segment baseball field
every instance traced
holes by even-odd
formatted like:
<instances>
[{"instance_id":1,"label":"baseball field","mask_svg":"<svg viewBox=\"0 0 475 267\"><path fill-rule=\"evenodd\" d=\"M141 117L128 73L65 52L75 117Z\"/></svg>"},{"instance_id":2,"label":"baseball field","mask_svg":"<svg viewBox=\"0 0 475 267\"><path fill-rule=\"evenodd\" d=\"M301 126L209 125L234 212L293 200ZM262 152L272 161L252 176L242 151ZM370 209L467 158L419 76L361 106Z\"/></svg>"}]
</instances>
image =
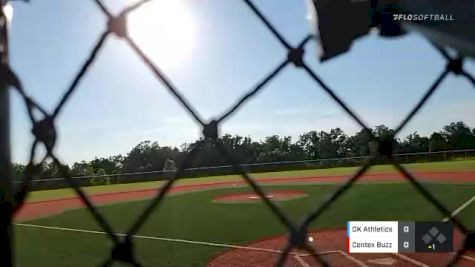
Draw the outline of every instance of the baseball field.
<instances>
[{"instance_id":1,"label":"baseball field","mask_svg":"<svg viewBox=\"0 0 475 267\"><path fill-rule=\"evenodd\" d=\"M273 266L286 242L286 229L239 175L179 179L134 237L136 259L143 266ZM344 194L331 205L311 226L312 243L326 259L336 266L443 266L454 256L450 253L436 254L350 254L346 251L344 226L348 220L413 220L417 221L444 220L444 216L392 167L383 165L375 166ZM33 192L20 212L16 215L15 234L17 238L16 251L18 266L99 266L109 258L113 244L83 203L70 188ZM253 174L268 196L292 221L299 223L357 168L333 168L327 169ZM444 204L468 229L475 230L475 160L459 160L446 162L410 164L406 165L438 201ZM125 233L147 206L164 182L149 182L89 187L83 188L117 235ZM295 249L289 256L286 266L319 266L307 253ZM470 251L459 261L459 266L475 266L475 252ZM463 236L456 230L455 237L456 247L460 245Z\"/></svg>"}]
</instances>

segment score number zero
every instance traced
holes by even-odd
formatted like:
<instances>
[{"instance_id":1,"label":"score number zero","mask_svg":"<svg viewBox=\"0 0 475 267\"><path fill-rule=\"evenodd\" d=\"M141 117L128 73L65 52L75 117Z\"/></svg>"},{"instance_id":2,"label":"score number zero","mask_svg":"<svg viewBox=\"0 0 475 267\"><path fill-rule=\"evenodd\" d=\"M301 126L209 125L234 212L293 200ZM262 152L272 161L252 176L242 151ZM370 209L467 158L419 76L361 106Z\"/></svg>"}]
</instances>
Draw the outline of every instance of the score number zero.
<instances>
[{"instance_id":1,"label":"score number zero","mask_svg":"<svg viewBox=\"0 0 475 267\"><path fill-rule=\"evenodd\" d=\"M403 246L405 248L409 248L409 243L408 241L404 241ZM403 229L404 232L407 233L409 232L409 228L408 226L404 226Z\"/></svg>"}]
</instances>

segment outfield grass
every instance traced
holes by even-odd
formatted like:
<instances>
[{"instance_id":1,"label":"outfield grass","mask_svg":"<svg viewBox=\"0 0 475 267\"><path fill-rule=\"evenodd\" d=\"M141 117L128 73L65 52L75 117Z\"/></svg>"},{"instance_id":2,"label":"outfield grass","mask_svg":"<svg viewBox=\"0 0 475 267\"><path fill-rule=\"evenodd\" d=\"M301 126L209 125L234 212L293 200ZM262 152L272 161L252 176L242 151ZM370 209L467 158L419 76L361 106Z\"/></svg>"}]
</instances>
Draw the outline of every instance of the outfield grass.
<instances>
[{"instance_id":1,"label":"outfield grass","mask_svg":"<svg viewBox=\"0 0 475 267\"><path fill-rule=\"evenodd\" d=\"M252 174L252 177L263 179L269 178L269 179L294 177L317 176L345 175L354 173L359 167L339 167L341 168L318 169L310 170L288 171L278 172L256 173ZM475 160L458 160L452 161L425 163L414 163L405 165L410 171L450 171L475 170ZM158 188L164 181L154 181L152 182L143 182L124 184L120 184L96 186L84 187L86 193L91 194L106 193L122 191L151 189ZM28 196L28 201L36 201L72 197L77 196L71 188L64 189L46 190L33 192ZM177 181L177 185L187 185L209 183L219 181L239 181L243 178L238 175L227 175L223 176L200 177L188 179L184 178ZM378 165L372 167L368 172L397 172L392 165Z\"/></svg>"},{"instance_id":2,"label":"outfield grass","mask_svg":"<svg viewBox=\"0 0 475 267\"><path fill-rule=\"evenodd\" d=\"M263 203L228 204L212 203L213 197L227 193L248 191L249 188L237 188L215 189L206 191L169 196L151 216L138 234L147 236L164 237L229 244L244 244L256 239L285 233L285 229ZM313 229L342 226L349 220L441 220L443 216L407 183L383 184L358 184L353 187L337 201L312 225ZM48 266L95 266L102 262L110 252L110 244L105 236L91 234L15 226L15 232L19 267ZM211 257L224 250L224 248L151 240L137 239L135 243L138 257L144 266L204 266ZM333 185L282 185L264 187L268 189L281 189L302 190L308 193L310 197L277 203L294 221L301 221L308 212L317 206L323 197L333 189ZM103 206L98 209L111 223L115 231L120 233L125 232L128 227L145 207L148 201L137 201ZM28 222L34 224L92 230L101 230L85 208L55 216ZM475 191L475 184L458 185L436 184L427 184L430 191L452 211L471 197ZM475 230L475 205L470 205L460 215L461 221L471 229Z\"/></svg>"}]
</instances>

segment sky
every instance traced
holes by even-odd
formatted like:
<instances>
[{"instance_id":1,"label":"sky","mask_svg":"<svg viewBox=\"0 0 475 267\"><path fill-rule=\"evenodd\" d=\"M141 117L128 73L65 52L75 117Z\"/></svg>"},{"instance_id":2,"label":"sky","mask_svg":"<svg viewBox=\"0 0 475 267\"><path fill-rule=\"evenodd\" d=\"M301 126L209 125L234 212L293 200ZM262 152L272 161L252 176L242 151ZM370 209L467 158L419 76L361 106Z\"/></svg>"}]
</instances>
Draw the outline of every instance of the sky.
<instances>
[{"instance_id":1,"label":"sky","mask_svg":"<svg viewBox=\"0 0 475 267\"><path fill-rule=\"evenodd\" d=\"M216 117L229 107L263 77L285 59L287 53L242 1L202 0L173 0L155 0L155 4L142 6L129 20L130 34L206 121ZM68 163L126 153L138 143L145 140L157 141L161 145L179 146L186 142L192 142L200 137L200 128L126 44L123 40L113 36L107 40L96 61L84 78L56 122L59 136L56 151L62 161ZM316 43L310 42L306 48L305 59L314 71L368 124L372 126L384 124L395 128L445 67L443 58L422 38L413 33L400 38L386 39L376 36L367 36L355 42L350 52L323 63L318 60ZM106 29L106 20L93 1L43 0L26 3L15 1L10 36L10 58L12 67L20 78L27 92L49 110L53 110L99 36ZM290 66L221 126L221 133L240 134L258 140L273 134L292 136L294 141L303 131L324 130L339 127L349 134L355 134L361 128L301 70ZM424 135L437 131L450 122L461 120L475 128L475 90L465 79L451 75L416 117L401 133L399 138L416 131ZM298 43L312 30L307 19L306 1L256 0L256 4L287 39L293 44ZM17 94L12 93L12 150L14 162L26 162L32 141L31 128L24 106ZM109 0L103 2L115 13L134 1ZM467 61L466 70L475 75L475 64Z\"/></svg>"}]
</instances>

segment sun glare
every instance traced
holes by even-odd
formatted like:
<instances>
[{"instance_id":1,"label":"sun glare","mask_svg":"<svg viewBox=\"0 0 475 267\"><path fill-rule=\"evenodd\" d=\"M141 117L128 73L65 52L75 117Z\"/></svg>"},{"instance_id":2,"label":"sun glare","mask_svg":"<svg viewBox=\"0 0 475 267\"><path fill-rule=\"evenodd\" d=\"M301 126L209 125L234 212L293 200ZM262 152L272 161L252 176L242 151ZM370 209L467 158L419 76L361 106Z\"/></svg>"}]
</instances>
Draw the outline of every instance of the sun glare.
<instances>
[{"instance_id":1,"label":"sun glare","mask_svg":"<svg viewBox=\"0 0 475 267\"><path fill-rule=\"evenodd\" d=\"M144 5L134 12L129 15L129 34L148 56L161 67L177 67L191 55L194 42L195 32L193 18L189 8L183 0L155 0Z\"/></svg>"},{"instance_id":2,"label":"sun glare","mask_svg":"<svg viewBox=\"0 0 475 267\"><path fill-rule=\"evenodd\" d=\"M6 18L9 23L12 21L13 15L13 9L12 5L8 2L7 1L6 5L3 6L3 11Z\"/></svg>"}]
</instances>

